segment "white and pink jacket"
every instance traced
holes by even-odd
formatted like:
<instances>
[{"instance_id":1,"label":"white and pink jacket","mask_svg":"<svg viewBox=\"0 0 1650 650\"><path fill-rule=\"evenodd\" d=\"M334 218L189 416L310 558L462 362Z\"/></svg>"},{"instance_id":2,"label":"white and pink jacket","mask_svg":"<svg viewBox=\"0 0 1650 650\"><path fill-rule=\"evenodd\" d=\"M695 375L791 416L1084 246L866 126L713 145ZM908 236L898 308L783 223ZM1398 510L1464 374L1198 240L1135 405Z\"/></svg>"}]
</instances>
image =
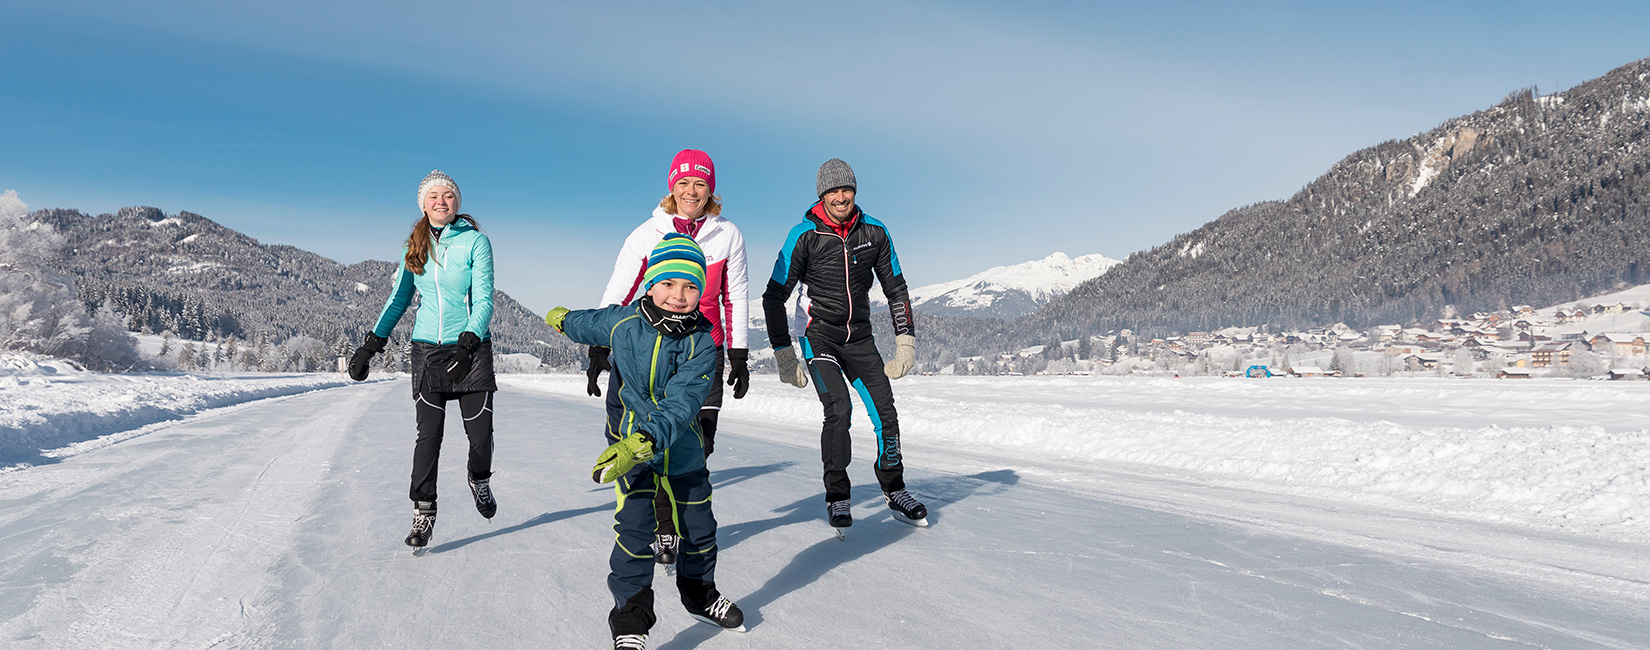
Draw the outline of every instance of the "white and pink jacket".
<instances>
[{"instance_id":1,"label":"white and pink jacket","mask_svg":"<svg viewBox=\"0 0 1650 650\"><path fill-rule=\"evenodd\" d=\"M706 214L701 220L695 240L706 255L706 286L702 288L700 311L713 325L713 338L716 344L725 348L748 349L747 328L749 324L746 256L742 233L732 222L717 215ZM601 306L628 304L638 297L649 253L666 234L677 231L674 216L656 207L651 217L635 229L625 240L601 299Z\"/></svg>"}]
</instances>

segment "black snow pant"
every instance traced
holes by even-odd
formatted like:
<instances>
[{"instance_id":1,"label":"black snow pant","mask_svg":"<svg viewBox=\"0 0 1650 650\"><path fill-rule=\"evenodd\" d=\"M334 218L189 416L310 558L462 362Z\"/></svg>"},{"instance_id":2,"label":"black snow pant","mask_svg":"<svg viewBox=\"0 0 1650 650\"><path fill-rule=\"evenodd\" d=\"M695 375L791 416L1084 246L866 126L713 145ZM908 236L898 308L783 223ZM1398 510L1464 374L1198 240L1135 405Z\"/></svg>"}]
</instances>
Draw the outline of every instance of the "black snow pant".
<instances>
[{"instance_id":1,"label":"black snow pant","mask_svg":"<svg viewBox=\"0 0 1650 650\"><path fill-rule=\"evenodd\" d=\"M608 618L613 635L647 633L656 620L653 605L654 554L652 548L656 523L653 502L656 494L664 494L672 505L681 535L677 567L677 586L683 605L691 612L702 612L720 597L714 585L714 574L717 560L716 523L711 506L712 491L708 468L673 476L659 476L649 467L641 464L616 482L617 505L615 517L616 540L611 555L608 582L615 604Z\"/></svg>"},{"instance_id":2,"label":"black snow pant","mask_svg":"<svg viewBox=\"0 0 1650 650\"><path fill-rule=\"evenodd\" d=\"M830 502L851 499L851 484L846 470L851 461L851 442L849 434L852 410L851 390L858 393L873 425L877 441L877 457L874 470L884 493L905 489L898 423L890 382L884 371L884 363L871 337L842 343L811 335L802 338L803 354L824 409L821 448L824 471L825 501Z\"/></svg>"},{"instance_id":3,"label":"black snow pant","mask_svg":"<svg viewBox=\"0 0 1650 650\"><path fill-rule=\"evenodd\" d=\"M716 349L717 359L712 378L712 389L697 417L702 432L706 458L714 452L714 441L720 409L722 405L724 370L724 349L718 345ZM610 444L618 441L623 415L623 404L619 397L619 389L623 384L615 366L609 372L610 378L606 399L607 421L607 437ZM675 534L676 526L672 516L670 503L662 490L656 495L655 506L659 534Z\"/></svg>"},{"instance_id":4,"label":"black snow pant","mask_svg":"<svg viewBox=\"0 0 1650 650\"><path fill-rule=\"evenodd\" d=\"M493 424L493 391L476 391L459 393L438 392L432 393L416 392L414 396L418 431L411 478L410 497L413 501L437 501L437 470L444 430L446 402L457 399L464 428L469 441L468 470L470 478L478 480L490 478L494 447Z\"/></svg>"}]
</instances>

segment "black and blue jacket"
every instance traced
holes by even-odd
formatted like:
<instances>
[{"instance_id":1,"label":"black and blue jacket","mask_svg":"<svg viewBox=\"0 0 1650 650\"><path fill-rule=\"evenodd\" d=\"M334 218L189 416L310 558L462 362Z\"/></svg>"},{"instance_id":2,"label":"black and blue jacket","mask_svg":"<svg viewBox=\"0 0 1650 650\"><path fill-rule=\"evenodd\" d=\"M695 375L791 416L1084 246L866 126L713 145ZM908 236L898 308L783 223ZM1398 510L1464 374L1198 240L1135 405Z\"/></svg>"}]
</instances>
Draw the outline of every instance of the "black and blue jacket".
<instances>
[{"instance_id":1,"label":"black and blue jacket","mask_svg":"<svg viewBox=\"0 0 1650 650\"><path fill-rule=\"evenodd\" d=\"M880 283L889 306L896 335L914 335L909 295L895 248L885 225L855 207L845 227L833 227L817 201L805 214L803 222L792 228L781 250L763 296L763 307L771 345L776 349L792 345L784 304L799 281L806 286L806 295L810 302L807 335L839 342L859 341L871 336L869 291L874 281Z\"/></svg>"}]
</instances>

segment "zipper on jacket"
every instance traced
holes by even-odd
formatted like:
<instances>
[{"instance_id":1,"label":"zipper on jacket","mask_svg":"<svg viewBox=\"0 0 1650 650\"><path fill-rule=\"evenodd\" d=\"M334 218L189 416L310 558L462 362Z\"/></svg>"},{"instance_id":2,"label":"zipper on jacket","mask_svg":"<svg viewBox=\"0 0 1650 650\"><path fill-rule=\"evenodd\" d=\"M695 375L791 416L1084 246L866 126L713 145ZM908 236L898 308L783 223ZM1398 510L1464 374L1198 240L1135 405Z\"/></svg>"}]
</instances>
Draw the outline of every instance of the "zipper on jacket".
<instances>
[{"instance_id":1,"label":"zipper on jacket","mask_svg":"<svg viewBox=\"0 0 1650 650\"><path fill-rule=\"evenodd\" d=\"M655 381L658 371L658 359L663 337L661 333L657 333L650 363L649 388L649 398L657 405L659 400L655 392ZM668 477L670 460L669 449L668 447L656 454L662 472ZM655 438L655 445L659 440Z\"/></svg>"},{"instance_id":2,"label":"zipper on jacket","mask_svg":"<svg viewBox=\"0 0 1650 650\"><path fill-rule=\"evenodd\" d=\"M844 263L844 267L845 295L847 299L847 317L844 342L851 340L852 316L852 307L851 270L849 260L849 248L847 244L847 240L844 236L842 247Z\"/></svg>"},{"instance_id":3,"label":"zipper on jacket","mask_svg":"<svg viewBox=\"0 0 1650 650\"><path fill-rule=\"evenodd\" d=\"M662 334L656 333L656 338L652 353L650 365L649 388L649 397L656 405L658 402L658 398L654 391L655 387L655 379L658 369L658 357L662 341Z\"/></svg>"},{"instance_id":4,"label":"zipper on jacket","mask_svg":"<svg viewBox=\"0 0 1650 650\"><path fill-rule=\"evenodd\" d=\"M431 256L435 263L434 277L437 299L437 344L445 344L444 327L444 307L441 293L440 272L442 265L441 260L443 248L443 244L439 239Z\"/></svg>"}]
</instances>

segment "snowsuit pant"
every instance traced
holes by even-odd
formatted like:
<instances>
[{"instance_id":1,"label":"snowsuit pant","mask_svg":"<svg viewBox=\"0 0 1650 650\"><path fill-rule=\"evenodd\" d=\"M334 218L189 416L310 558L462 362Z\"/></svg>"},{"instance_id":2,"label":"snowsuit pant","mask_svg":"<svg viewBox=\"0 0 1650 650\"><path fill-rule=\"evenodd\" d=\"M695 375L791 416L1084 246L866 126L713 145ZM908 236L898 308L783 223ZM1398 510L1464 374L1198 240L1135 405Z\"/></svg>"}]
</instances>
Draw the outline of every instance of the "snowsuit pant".
<instances>
[{"instance_id":1,"label":"snowsuit pant","mask_svg":"<svg viewBox=\"0 0 1650 650\"><path fill-rule=\"evenodd\" d=\"M655 570L652 545L656 523L653 503L656 493L666 494L676 517L681 537L677 567L677 586L683 605L693 612L701 612L720 596L713 585L717 558L716 525L711 506L712 491L707 468L673 476L660 476L645 465L635 468L616 482L617 504L615 519L616 541L611 554L608 584L616 603L609 617L612 634L644 634L655 622L652 583Z\"/></svg>"},{"instance_id":2,"label":"snowsuit pant","mask_svg":"<svg viewBox=\"0 0 1650 650\"><path fill-rule=\"evenodd\" d=\"M701 428L707 458L714 450L714 442L719 412L722 405L724 370L724 349L719 345L716 349L717 360L712 377L712 389L697 417ZM607 437L610 445L619 440L624 408L618 394L622 381L615 367L609 371L610 379L606 397L607 425ZM661 490L657 495L655 505L659 534L675 534L676 526L671 514L671 504Z\"/></svg>"},{"instance_id":3,"label":"snowsuit pant","mask_svg":"<svg viewBox=\"0 0 1650 650\"><path fill-rule=\"evenodd\" d=\"M446 402L458 400L464 428L469 441L468 470L470 478L478 480L490 478L494 447L493 424L493 391L476 391L459 393L437 392L432 393L414 392L418 436L416 440L409 496L414 501L437 501L437 469L444 432Z\"/></svg>"},{"instance_id":4,"label":"snowsuit pant","mask_svg":"<svg viewBox=\"0 0 1650 650\"><path fill-rule=\"evenodd\" d=\"M843 343L809 334L801 339L803 354L824 409L821 446L824 471L825 501L850 500L851 484L846 470L851 461L851 440L849 434L852 410L851 391L858 393L874 427L877 443L877 457L874 470L884 493L905 489L899 430L890 381L884 373L884 363L871 337Z\"/></svg>"}]
</instances>

